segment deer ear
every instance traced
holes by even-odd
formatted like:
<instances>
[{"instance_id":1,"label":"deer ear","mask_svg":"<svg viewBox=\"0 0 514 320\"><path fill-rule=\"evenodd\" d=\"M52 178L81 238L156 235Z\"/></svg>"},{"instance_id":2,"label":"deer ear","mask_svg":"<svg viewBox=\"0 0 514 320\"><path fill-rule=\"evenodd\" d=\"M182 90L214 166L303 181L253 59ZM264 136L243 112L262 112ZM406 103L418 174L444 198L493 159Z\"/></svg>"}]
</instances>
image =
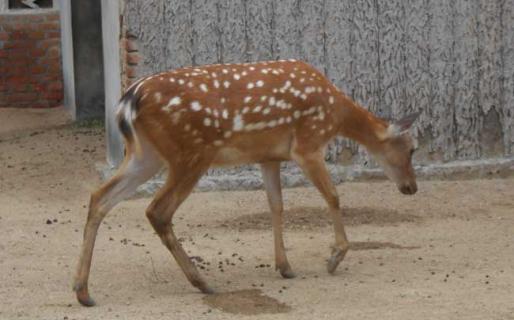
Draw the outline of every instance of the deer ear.
<instances>
[{"instance_id":1,"label":"deer ear","mask_svg":"<svg viewBox=\"0 0 514 320\"><path fill-rule=\"evenodd\" d=\"M388 130L389 136L393 137L394 136L398 136L403 134L407 132L410 128L421 112L417 112L412 114L405 116L399 120L395 121L394 121L389 125Z\"/></svg>"}]
</instances>

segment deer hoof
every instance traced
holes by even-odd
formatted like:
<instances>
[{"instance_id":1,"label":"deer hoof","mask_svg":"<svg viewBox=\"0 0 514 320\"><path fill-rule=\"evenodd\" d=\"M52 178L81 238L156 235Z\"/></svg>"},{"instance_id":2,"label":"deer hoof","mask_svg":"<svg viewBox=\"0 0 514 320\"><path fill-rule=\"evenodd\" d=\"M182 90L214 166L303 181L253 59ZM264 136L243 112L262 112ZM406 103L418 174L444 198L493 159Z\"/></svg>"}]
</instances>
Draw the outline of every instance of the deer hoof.
<instances>
[{"instance_id":1,"label":"deer hoof","mask_svg":"<svg viewBox=\"0 0 514 320\"><path fill-rule=\"evenodd\" d=\"M344 257L347 251L348 250L335 249L332 255L329 259L327 265L327 269L328 273L333 274Z\"/></svg>"},{"instance_id":2,"label":"deer hoof","mask_svg":"<svg viewBox=\"0 0 514 320\"><path fill-rule=\"evenodd\" d=\"M280 270L280 273L283 278L288 279L292 279L296 277L296 275L291 269L287 269L285 270Z\"/></svg>"},{"instance_id":3,"label":"deer hoof","mask_svg":"<svg viewBox=\"0 0 514 320\"><path fill-rule=\"evenodd\" d=\"M76 293L76 295L78 302L82 305L87 307L91 307L96 305L96 302L89 296L87 288L80 285L75 285L73 289Z\"/></svg>"},{"instance_id":4,"label":"deer hoof","mask_svg":"<svg viewBox=\"0 0 514 320\"><path fill-rule=\"evenodd\" d=\"M205 294L212 294L216 293L216 291L210 287L209 286L205 286L201 288L200 287L201 292Z\"/></svg>"}]
</instances>

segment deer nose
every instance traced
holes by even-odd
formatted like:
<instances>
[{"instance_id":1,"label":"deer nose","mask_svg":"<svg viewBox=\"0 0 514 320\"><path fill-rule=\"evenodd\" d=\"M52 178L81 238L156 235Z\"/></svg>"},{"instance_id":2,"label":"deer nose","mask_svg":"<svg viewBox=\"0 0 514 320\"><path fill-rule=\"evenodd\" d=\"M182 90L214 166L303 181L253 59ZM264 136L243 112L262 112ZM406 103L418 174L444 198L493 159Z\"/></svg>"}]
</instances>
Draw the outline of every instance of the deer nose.
<instances>
[{"instance_id":1,"label":"deer nose","mask_svg":"<svg viewBox=\"0 0 514 320\"><path fill-rule=\"evenodd\" d=\"M415 194L417 191L417 187L416 183L411 183L413 184L408 183L410 184L405 184L400 187L400 191L404 194L411 195Z\"/></svg>"}]
</instances>

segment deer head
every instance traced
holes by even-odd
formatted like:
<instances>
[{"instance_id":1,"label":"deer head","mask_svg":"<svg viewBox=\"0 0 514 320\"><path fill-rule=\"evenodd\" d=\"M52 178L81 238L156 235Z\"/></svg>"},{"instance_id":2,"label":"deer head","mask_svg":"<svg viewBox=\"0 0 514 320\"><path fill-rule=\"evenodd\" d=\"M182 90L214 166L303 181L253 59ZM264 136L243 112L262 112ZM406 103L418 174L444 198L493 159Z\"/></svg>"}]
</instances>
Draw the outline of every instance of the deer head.
<instances>
[{"instance_id":1,"label":"deer head","mask_svg":"<svg viewBox=\"0 0 514 320\"><path fill-rule=\"evenodd\" d=\"M419 113L415 113L406 116L399 120L391 122L388 126L379 146L377 150L373 152L374 157L383 169L388 178L395 182L400 192L410 195L415 194L417 190L416 178L414 170L412 166L412 157L417 147L415 141L410 135L409 130L413 123L419 115Z\"/></svg>"}]
</instances>

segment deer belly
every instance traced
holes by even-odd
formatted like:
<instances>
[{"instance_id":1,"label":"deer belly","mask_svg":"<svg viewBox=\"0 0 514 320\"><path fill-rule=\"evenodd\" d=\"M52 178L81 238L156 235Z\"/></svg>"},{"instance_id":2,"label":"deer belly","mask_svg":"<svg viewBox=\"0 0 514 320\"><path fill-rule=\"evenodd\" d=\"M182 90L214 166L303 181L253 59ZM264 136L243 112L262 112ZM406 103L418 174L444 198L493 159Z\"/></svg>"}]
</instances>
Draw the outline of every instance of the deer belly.
<instances>
[{"instance_id":1,"label":"deer belly","mask_svg":"<svg viewBox=\"0 0 514 320\"><path fill-rule=\"evenodd\" d=\"M259 145L251 144L247 146L229 146L220 148L213 162L213 166L227 166L274 161L286 161L290 160L290 143L286 141L282 142L264 145Z\"/></svg>"}]
</instances>

